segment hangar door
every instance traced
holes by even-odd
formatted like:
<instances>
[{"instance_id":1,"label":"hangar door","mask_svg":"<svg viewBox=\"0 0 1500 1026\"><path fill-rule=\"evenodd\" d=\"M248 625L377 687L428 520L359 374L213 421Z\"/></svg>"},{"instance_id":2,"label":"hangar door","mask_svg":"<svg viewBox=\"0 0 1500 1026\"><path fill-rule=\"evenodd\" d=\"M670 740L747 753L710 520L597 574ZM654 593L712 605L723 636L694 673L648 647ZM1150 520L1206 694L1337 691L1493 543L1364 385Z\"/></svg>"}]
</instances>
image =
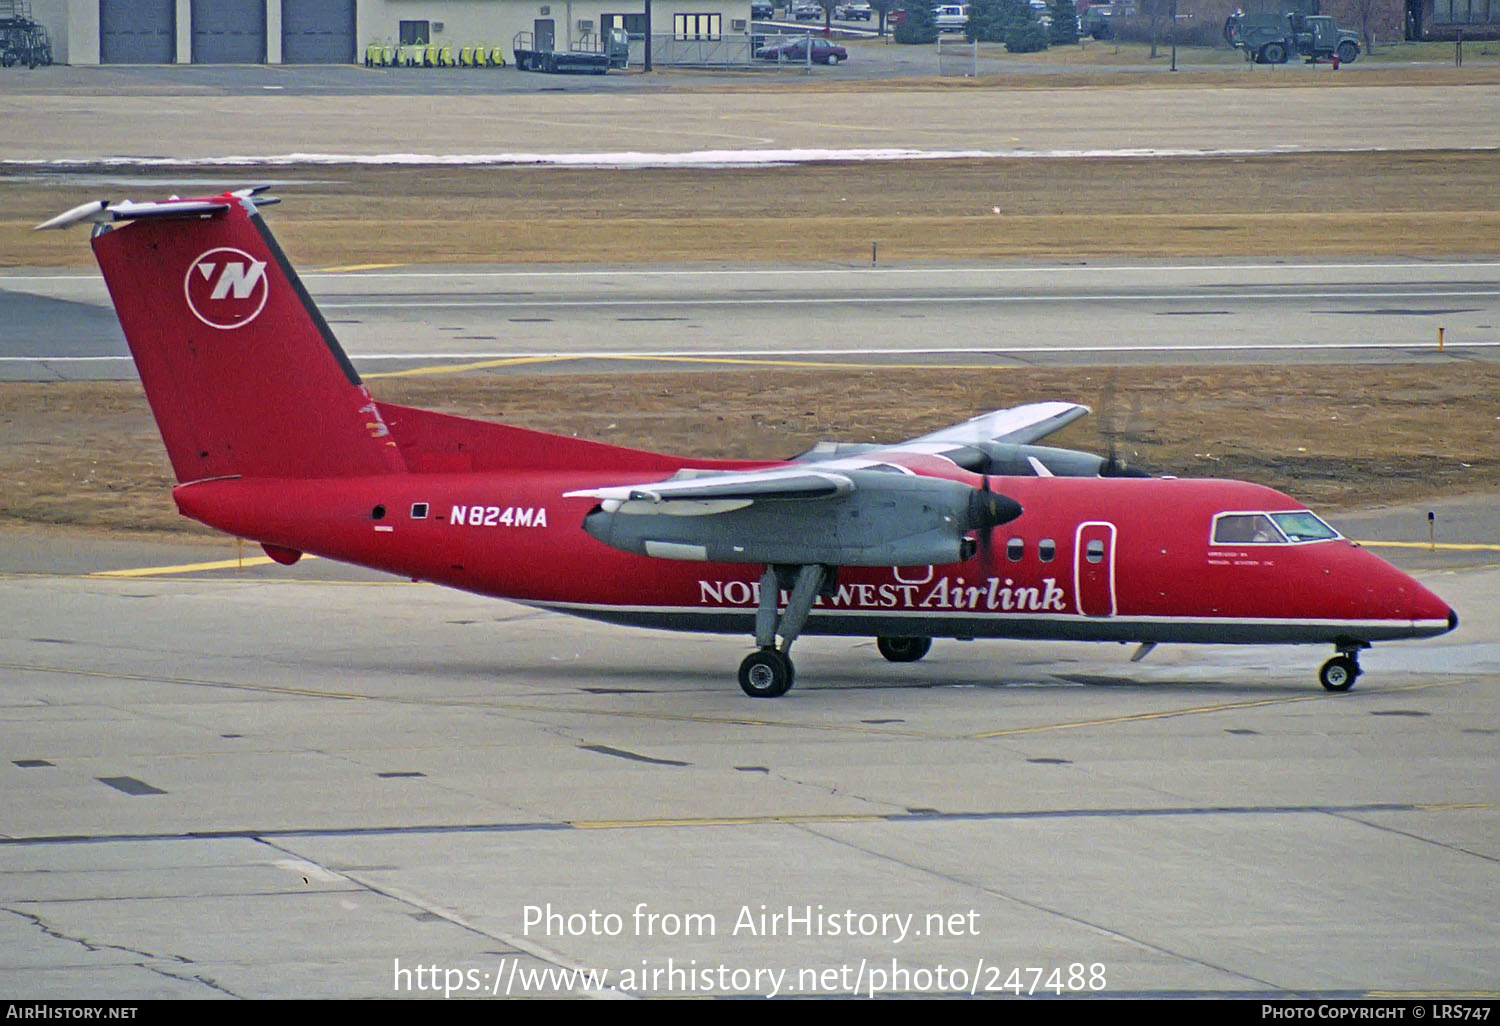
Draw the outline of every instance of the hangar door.
<instances>
[{"instance_id":1,"label":"hangar door","mask_svg":"<svg viewBox=\"0 0 1500 1026\"><path fill-rule=\"evenodd\" d=\"M266 19L265 0L191 0L192 28L192 62L197 63L264 63L266 59Z\"/></svg>"},{"instance_id":2,"label":"hangar door","mask_svg":"<svg viewBox=\"0 0 1500 1026\"><path fill-rule=\"evenodd\" d=\"M282 0L282 59L284 63L353 63L356 59L355 36L355 0Z\"/></svg>"},{"instance_id":3,"label":"hangar door","mask_svg":"<svg viewBox=\"0 0 1500 1026\"><path fill-rule=\"evenodd\" d=\"M99 0L100 63L174 63L176 54L175 0Z\"/></svg>"}]
</instances>

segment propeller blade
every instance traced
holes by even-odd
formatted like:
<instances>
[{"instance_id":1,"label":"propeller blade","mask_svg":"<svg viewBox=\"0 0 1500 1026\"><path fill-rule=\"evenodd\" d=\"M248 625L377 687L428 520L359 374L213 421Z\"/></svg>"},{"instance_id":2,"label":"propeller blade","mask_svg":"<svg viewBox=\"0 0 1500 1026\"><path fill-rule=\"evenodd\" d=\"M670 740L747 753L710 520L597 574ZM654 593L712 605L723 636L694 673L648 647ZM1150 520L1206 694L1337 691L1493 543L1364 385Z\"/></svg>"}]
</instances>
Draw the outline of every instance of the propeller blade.
<instances>
[{"instance_id":1,"label":"propeller blade","mask_svg":"<svg viewBox=\"0 0 1500 1026\"><path fill-rule=\"evenodd\" d=\"M1018 518L1024 512L1019 503L1009 497L990 490L990 478L986 475L982 480L982 487L973 491L970 497L967 528L979 531L982 544L987 544L989 532L994 528Z\"/></svg>"}]
</instances>

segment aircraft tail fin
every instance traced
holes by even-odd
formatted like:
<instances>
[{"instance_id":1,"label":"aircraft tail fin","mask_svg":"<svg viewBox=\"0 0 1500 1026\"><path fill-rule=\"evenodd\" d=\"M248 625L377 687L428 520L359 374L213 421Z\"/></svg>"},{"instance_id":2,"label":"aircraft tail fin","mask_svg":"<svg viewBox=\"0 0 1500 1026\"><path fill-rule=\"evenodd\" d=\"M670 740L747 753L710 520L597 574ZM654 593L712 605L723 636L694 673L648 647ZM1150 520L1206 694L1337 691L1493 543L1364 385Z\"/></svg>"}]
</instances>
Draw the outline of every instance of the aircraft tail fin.
<instances>
[{"instance_id":1,"label":"aircraft tail fin","mask_svg":"<svg viewBox=\"0 0 1500 1026\"><path fill-rule=\"evenodd\" d=\"M207 198L149 203L87 203L37 227L60 228L78 222L94 222L93 246L179 483L229 476L315 478L361 476L404 471L404 462L377 406L256 209L276 200L246 190Z\"/></svg>"}]
</instances>

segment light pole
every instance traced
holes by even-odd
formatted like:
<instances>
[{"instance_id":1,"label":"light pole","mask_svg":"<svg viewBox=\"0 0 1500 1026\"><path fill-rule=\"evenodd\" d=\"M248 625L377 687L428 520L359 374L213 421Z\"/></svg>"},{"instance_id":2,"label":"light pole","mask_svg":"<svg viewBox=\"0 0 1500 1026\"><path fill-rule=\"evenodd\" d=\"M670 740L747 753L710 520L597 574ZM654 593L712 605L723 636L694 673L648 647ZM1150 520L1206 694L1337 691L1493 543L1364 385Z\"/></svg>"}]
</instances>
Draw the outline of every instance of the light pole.
<instances>
[{"instance_id":1,"label":"light pole","mask_svg":"<svg viewBox=\"0 0 1500 1026\"><path fill-rule=\"evenodd\" d=\"M1177 41L1176 37L1177 17L1178 0L1172 0L1171 7L1171 46L1172 50L1171 65L1171 71L1175 73L1177 69Z\"/></svg>"},{"instance_id":2,"label":"light pole","mask_svg":"<svg viewBox=\"0 0 1500 1026\"><path fill-rule=\"evenodd\" d=\"M652 60L652 35L651 0L644 0L644 23L645 45L643 71L649 73L653 71Z\"/></svg>"}]
</instances>

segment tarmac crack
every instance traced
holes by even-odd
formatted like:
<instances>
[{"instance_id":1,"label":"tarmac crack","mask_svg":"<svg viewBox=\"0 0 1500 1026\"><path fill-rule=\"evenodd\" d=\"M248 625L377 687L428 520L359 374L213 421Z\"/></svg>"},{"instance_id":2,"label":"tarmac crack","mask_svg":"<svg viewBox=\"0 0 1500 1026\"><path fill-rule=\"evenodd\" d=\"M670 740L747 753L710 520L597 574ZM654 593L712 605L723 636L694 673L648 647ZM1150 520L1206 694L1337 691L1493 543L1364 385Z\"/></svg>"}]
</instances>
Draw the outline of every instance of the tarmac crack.
<instances>
[{"instance_id":1,"label":"tarmac crack","mask_svg":"<svg viewBox=\"0 0 1500 1026\"><path fill-rule=\"evenodd\" d=\"M528 955L548 964L570 971L587 971L585 967L562 954L527 940L496 931L483 928L467 921L453 911L390 887L382 887L354 875L349 871L339 871L331 869L309 855L258 837L256 841L275 851L310 864L322 871L349 881L372 895L407 906L454 926L464 931L505 946L507 950L505 954L518 953ZM609 996L624 996L612 991Z\"/></svg>"},{"instance_id":2,"label":"tarmac crack","mask_svg":"<svg viewBox=\"0 0 1500 1026\"><path fill-rule=\"evenodd\" d=\"M69 935L49 925L39 915L6 906L0 906L0 910L25 920L46 936L68 943L77 944L89 952L116 951L151 961L167 961L182 964L192 964L193 960L185 956L172 954L162 955L123 945L104 942L95 942L83 937ZM134 963L153 971L159 971L151 966L140 963Z\"/></svg>"},{"instance_id":3,"label":"tarmac crack","mask_svg":"<svg viewBox=\"0 0 1500 1026\"><path fill-rule=\"evenodd\" d=\"M1277 984L1238 970L1193 956L1066 911L1048 906L926 865L920 865L821 831L808 824L797 824L798 828L812 835L877 859L957 885L970 888L983 894L1069 922L1102 935L1140 948L1276 990L1281 989Z\"/></svg>"},{"instance_id":4,"label":"tarmac crack","mask_svg":"<svg viewBox=\"0 0 1500 1026\"><path fill-rule=\"evenodd\" d=\"M212 990L230 997L239 999L244 996L234 992L221 985L216 981L200 974L188 976L170 972L163 968L141 963L140 968L158 975L183 982L200 984Z\"/></svg>"},{"instance_id":5,"label":"tarmac crack","mask_svg":"<svg viewBox=\"0 0 1500 1026\"><path fill-rule=\"evenodd\" d=\"M1494 864L1500 864L1500 858L1480 852L1420 835L1414 832L1365 820L1352 813L1330 810L1329 814L1336 818L1345 820L1373 830L1392 834L1410 839L1422 844L1431 845L1450 852L1475 858Z\"/></svg>"}]
</instances>

